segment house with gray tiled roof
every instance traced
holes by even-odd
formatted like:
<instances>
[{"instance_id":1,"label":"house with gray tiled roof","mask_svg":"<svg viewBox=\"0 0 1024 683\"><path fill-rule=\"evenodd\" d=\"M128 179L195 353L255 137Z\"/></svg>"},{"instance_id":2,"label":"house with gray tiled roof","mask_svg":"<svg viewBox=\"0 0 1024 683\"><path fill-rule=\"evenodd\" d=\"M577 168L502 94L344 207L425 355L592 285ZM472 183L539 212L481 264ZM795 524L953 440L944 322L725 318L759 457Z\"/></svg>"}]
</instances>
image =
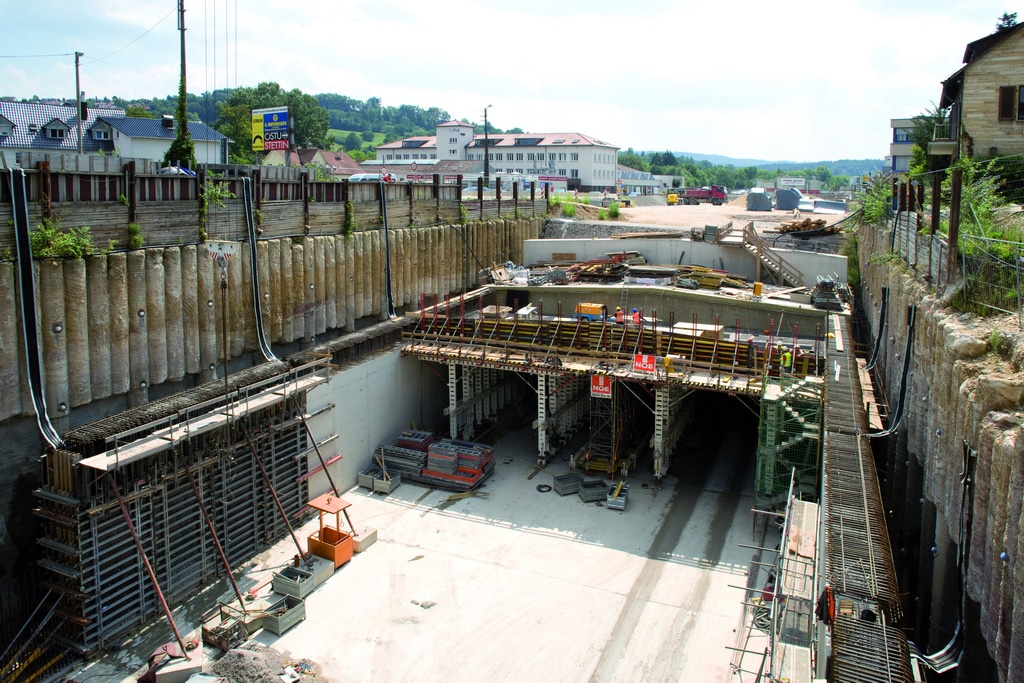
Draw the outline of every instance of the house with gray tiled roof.
<instances>
[{"instance_id":1,"label":"house with gray tiled roof","mask_svg":"<svg viewBox=\"0 0 1024 683\"><path fill-rule=\"evenodd\" d=\"M319 167L332 177L344 178L364 171L345 151L333 151L316 148L298 148L288 152L289 165L299 167ZM281 150L273 150L265 153L261 163L266 166L285 166L285 152Z\"/></svg>"},{"instance_id":2,"label":"house with gray tiled roof","mask_svg":"<svg viewBox=\"0 0 1024 683\"><path fill-rule=\"evenodd\" d=\"M51 152L76 154L78 147L79 113L75 103L59 105L0 100L0 152L4 153L8 165L19 165L21 152ZM125 117L124 110L83 106L83 116L81 120L82 148L83 154L115 154L126 158L149 159L161 162L175 135L174 118L152 119ZM189 121L188 127L195 144L197 162L202 163L226 163L228 138L202 123Z\"/></svg>"},{"instance_id":3,"label":"house with gray tiled roof","mask_svg":"<svg viewBox=\"0 0 1024 683\"><path fill-rule=\"evenodd\" d=\"M99 117L96 123L90 129L91 136L96 136L108 133L117 154L123 157L150 159L161 161L176 136L176 123L173 117L166 115L160 119L109 116L105 115ZM194 144L197 163L227 163L229 138L199 121L187 121L188 129Z\"/></svg>"},{"instance_id":4,"label":"house with gray tiled roof","mask_svg":"<svg viewBox=\"0 0 1024 683\"><path fill-rule=\"evenodd\" d=\"M432 136L416 136L378 146L376 161L386 165L416 160L483 161L486 151L490 175L550 183L555 186L584 191L614 191L616 186L618 147L591 136L573 132L561 133L489 133L486 140L483 135L475 134L473 125L463 121L450 121L436 125L436 134Z\"/></svg>"}]
</instances>

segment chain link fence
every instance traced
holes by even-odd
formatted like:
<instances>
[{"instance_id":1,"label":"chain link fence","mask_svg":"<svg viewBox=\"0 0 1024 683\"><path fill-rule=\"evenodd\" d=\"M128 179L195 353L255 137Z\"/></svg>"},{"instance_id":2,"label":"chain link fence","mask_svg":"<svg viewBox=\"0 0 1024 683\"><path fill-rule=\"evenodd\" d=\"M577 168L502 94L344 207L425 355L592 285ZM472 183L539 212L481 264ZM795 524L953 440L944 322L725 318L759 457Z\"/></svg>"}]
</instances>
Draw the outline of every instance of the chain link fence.
<instances>
[{"instance_id":1,"label":"chain link fence","mask_svg":"<svg viewBox=\"0 0 1024 683\"><path fill-rule=\"evenodd\" d=\"M891 248L922 279L940 293L960 275L961 286L952 301L953 307L980 315L1005 314L1016 315L1018 329L1024 329L1024 295L1021 290L1024 279L1024 176L1024 154L976 161L959 166L962 177L959 197L953 198L954 186L947 177L941 187L938 233L932 234L930 216L912 211L900 211L891 216L892 239ZM950 206L960 204L960 228L956 247L961 273L956 273L949 258L948 226ZM933 186L930 173L919 176L899 191L911 193L920 186ZM931 199L922 197L917 209L931 212Z\"/></svg>"}]
</instances>

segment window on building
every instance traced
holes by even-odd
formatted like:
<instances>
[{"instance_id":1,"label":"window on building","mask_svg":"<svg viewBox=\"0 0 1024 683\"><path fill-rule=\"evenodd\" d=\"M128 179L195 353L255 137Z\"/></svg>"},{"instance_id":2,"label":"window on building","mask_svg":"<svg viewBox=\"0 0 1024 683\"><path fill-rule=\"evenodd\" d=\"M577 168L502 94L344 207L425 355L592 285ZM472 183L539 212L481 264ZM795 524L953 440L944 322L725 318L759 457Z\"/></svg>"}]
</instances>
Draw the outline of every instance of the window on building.
<instances>
[{"instance_id":1,"label":"window on building","mask_svg":"<svg viewBox=\"0 0 1024 683\"><path fill-rule=\"evenodd\" d=\"M517 171L517 173L521 175L524 174L524 169L522 168L518 168Z\"/></svg>"},{"instance_id":2,"label":"window on building","mask_svg":"<svg viewBox=\"0 0 1024 683\"><path fill-rule=\"evenodd\" d=\"M893 142L898 144L901 143L907 143L911 142L911 130L904 128L898 128L894 129Z\"/></svg>"},{"instance_id":3,"label":"window on building","mask_svg":"<svg viewBox=\"0 0 1024 683\"><path fill-rule=\"evenodd\" d=\"M535 154L531 152L532 153L527 153L526 158L526 159L530 161L534 161L535 159Z\"/></svg>"},{"instance_id":4,"label":"window on building","mask_svg":"<svg viewBox=\"0 0 1024 683\"><path fill-rule=\"evenodd\" d=\"M458 139L453 137L449 139L449 143L452 144L457 144L458 140Z\"/></svg>"},{"instance_id":5,"label":"window on building","mask_svg":"<svg viewBox=\"0 0 1024 683\"><path fill-rule=\"evenodd\" d=\"M1018 93L1017 110L1017 120L1024 120L1024 86L1018 86L1017 89Z\"/></svg>"},{"instance_id":6,"label":"window on building","mask_svg":"<svg viewBox=\"0 0 1024 683\"><path fill-rule=\"evenodd\" d=\"M578 161L579 159L579 154L577 153L571 153L570 156L570 160L573 161Z\"/></svg>"},{"instance_id":7,"label":"window on building","mask_svg":"<svg viewBox=\"0 0 1024 683\"><path fill-rule=\"evenodd\" d=\"M579 170L577 169L570 169L570 177L575 178L579 178Z\"/></svg>"},{"instance_id":8,"label":"window on building","mask_svg":"<svg viewBox=\"0 0 1024 683\"><path fill-rule=\"evenodd\" d=\"M554 153L549 153L548 156L548 160L551 161L555 161L556 159L556 154Z\"/></svg>"},{"instance_id":9,"label":"window on building","mask_svg":"<svg viewBox=\"0 0 1024 683\"><path fill-rule=\"evenodd\" d=\"M567 175L566 170L567 169L558 169L558 175L561 176L565 176Z\"/></svg>"},{"instance_id":10,"label":"window on building","mask_svg":"<svg viewBox=\"0 0 1024 683\"><path fill-rule=\"evenodd\" d=\"M391 154L387 154L385 157L386 160L393 160L393 155Z\"/></svg>"},{"instance_id":11,"label":"window on building","mask_svg":"<svg viewBox=\"0 0 1024 683\"><path fill-rule=\"evenodd\" d=\"M94 139L99 140L110 140L110 131L97 129L93 131Z\"/></svg>"},{"instance_id":12,"label":"window on building","mask_svg":"<svg viewBox=\"0 0 1024 683\"><path fill-rule=\"evenodd\" d=\"M514 157L514 153L506 153L505 158L506 161L512 161Z\"/></svg>"},{"instance_id":13,"label":"window on building","mask_svg":"<svg viewBox=\"0 0 1024 683\"><path fill-rule=\"evenodd\" d=\"M405 159L409 159L410 157L410 155L408 154L404 154L403 157Z\"/></svg>"},{"instance_id":14,"label":"window on building","mask_svg":"<svg viewBox=\"0 0 1024 683\"><path fill-rule=\"evenodd\" d=\"M48 131L48 137L53 138L64 138L66 131L61 128L49 128Z\"/></svg>"},{"instance_id":15,"label":"window on building","mask_svg":"<svg viewBox=\"0 0 1024 683\"><path fill-rule=\"evenodd\" d=\"M566 153L558 153L558 161L564 161L568 158L567 157Z\"/></svg>"},{"instance_id":16,"label":"window on building","mask_svg":"<svg viewBox=\"0 0 1024 683\"><path fill-rule=\"evenodd\" d=\"M450 151L450 155L453 156L457 156L457 150L453 149L451 150Z\"/></svg>"},{"instance_id":17,"label":"window on building","mask_svg":"<svg viewBox=\"0 0 1024 683\"><path fill-rule=\"evenodd\" d=\"M516 157L515 160L518 161L523 161L524 159L524 154L522 153L516 153Z\"/></svg>"},{"instance_id":18,"label":"window on building","mask_svg":"<svg viewBox=\"0 0 1024 683\"><path fill-rule=\"evenodd\" d=\"M437 158L436 153L431 153L429 157L431 159L435 159ZM454 149L453 152L454 154Z\"/></svg>"},{"instance_id":19,"label":"window on building","mask_svg":"<svg viewBox=\"0 0 1024 683\"><path fill-rule=\"evenodd\" d=\"M999 88L998 120L1013 120L1015 117L1014 109L1017 101L1017 88L1014 86L1003 86Z\"/></svg>"}]
</instances>

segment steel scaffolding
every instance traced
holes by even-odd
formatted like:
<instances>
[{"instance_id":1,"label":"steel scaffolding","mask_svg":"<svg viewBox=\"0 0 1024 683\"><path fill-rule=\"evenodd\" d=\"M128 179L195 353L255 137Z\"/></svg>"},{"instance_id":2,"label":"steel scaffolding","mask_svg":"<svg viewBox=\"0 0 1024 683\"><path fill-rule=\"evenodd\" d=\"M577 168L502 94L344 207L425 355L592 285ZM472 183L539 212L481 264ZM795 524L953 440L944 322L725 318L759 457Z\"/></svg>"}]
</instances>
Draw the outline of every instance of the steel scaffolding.
<instances>
[{"instance_id":1,"label":"steel scaffolding","mask_svg":"<svg viewBox=\"0 0 1024 683\"><path fill-rule=\"evenodd\" d=\"M792 475L794 479L794 495L803 500L814 501L818 500L821 469L821 445L823 381L820 377L767 378L761 400L755 486L758 507L765 509L784 503Z\"/></svg>"}]
</instances>

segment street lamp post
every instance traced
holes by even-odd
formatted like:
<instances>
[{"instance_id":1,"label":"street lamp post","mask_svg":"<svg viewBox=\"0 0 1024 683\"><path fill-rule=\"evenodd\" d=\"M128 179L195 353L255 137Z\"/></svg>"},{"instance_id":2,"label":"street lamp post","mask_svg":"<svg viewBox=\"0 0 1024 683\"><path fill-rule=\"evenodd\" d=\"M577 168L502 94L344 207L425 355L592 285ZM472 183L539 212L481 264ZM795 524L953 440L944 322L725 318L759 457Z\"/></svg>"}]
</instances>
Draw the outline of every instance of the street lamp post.
<instances>
[{"instance_id":1,"label":"street lamp post","mask_svg":"<svg viewBox=\"0 0 1024 683\"><path fill-rule=\"evenodd\" d=\"M489 189L489 139L488 134L487 111L492 105L487 105L484 109L484 160L484 187Z\"/></svg>"}]
</instances>

